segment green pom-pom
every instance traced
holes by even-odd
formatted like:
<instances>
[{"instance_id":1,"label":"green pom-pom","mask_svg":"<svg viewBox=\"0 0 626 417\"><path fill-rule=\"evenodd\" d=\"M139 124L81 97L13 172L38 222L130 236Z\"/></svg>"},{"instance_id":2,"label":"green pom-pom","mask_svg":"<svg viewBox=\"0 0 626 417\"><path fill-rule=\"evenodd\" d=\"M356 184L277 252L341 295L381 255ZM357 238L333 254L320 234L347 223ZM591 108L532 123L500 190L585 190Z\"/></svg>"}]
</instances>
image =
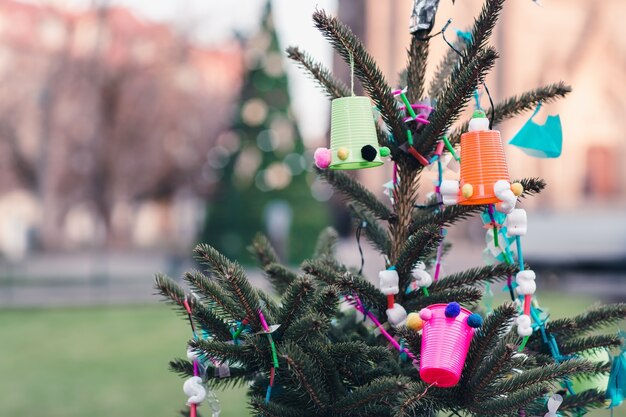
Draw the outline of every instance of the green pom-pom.
<instances>
[{"instance_id":1,"label":"green pom-pom","mask_svg":"<svg viewBox=\"0 0 626 417\"><path fill-rule=\"evenodd\" d=\"M475 110L473 114L472 118L486 118L486 113L484 111L480 110Z\"/></svg>"},{"instance_id":2,"label":"green pom-pom","mask_svg":"<svg viewBox=\"0 0 626 417\"><path fill-rule=\"evenodd\" d=\"M390 154L390 149L387 147L381 147L380 150L380 155L383 157L389 156Z\"/></svg>"}]
</instances>

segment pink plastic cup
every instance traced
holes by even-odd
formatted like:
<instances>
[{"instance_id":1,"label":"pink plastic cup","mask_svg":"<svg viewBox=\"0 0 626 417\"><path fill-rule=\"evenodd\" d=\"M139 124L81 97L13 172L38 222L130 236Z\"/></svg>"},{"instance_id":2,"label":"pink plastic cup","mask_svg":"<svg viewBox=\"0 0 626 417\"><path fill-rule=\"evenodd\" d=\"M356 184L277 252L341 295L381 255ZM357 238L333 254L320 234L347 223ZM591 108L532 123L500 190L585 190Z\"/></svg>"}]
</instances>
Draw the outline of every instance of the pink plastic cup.
<instances>
[{"instance_id":1,"label":"pink plastic cup","mask_svg":"<svg viewBox=\"0 0 626 417\"><path fill-rule=\"evenodd\" d=\"M452 387L459 382L471 341L475 330L467 324L467 318L473 313L462 307L459 315L453 318L449 318L444 315L447 304L435 304L426 308L432 312L431 318L424 321L421 346L420 366L419 370L421 379L427 383L439 387Z\"/></svg>"}]
</instances>

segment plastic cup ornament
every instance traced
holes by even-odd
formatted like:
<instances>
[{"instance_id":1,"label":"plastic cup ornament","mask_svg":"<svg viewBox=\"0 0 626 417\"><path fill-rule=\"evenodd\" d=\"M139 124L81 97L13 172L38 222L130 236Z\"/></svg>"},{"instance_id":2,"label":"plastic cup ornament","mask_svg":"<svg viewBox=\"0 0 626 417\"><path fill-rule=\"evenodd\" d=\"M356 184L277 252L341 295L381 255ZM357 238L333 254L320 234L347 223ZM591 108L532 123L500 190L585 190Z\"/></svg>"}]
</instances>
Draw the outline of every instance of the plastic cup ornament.
<instances>
[{"instance_id":1,"label":"plastic cup ornament","mask_svg":"<svg viewBox=\"0 0 626 417\"><path fill-rule=\"evenodd\" d=\"M420 316L423 321L421 351L419 372L422 380L427 383L442 388L455 386L459 382L471 341L476 328L482 326L482 318L477 314L473 314L468 310L462 307L457 303L453 302L448 304L434 304L420 311Z\"/></svg>"},{"instance_id":2,"label":"plastic cup ornament","mask_svg":"<svg viewBox=\"0 0 626 417\"><path fill-rule=\"evenodd\" d=\"M470 123L468 132L461 135L461 156L460 185L462 192L459 198L459 205L476 205L495 204L501 201L494 191L494 186L497 182L502 180L509 182L509 174L499 130L489 130L489 121L485 116L484 112L476 111Z\"/></svg>"},{"instance_id":3,"label":"plastic cup ornament","mask_svg":"<svg viewBox=\"0 0 626 417\"><path fill-rule=\"evenodd\" d=\"M338 170L350 170L375 167L384 164L380 157L389 155L389 149L385 147L379 147L370 99L362 96L351 96L334 99L331 106L331 149L321 148L317 149L314 155L315 162L318 167L323 169L328 168Z\"/></svg>"}]
</instances>

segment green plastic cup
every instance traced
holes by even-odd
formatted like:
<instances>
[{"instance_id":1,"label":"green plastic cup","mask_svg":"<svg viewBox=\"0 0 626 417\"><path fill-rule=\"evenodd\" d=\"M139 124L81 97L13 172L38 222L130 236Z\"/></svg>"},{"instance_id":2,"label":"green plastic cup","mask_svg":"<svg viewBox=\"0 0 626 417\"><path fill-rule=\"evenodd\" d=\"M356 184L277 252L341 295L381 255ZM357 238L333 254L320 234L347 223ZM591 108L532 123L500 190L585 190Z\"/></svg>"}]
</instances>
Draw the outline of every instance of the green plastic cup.
<instances>
[{"instance_id":1,"label":"green plastic cup","mask_svg":"<svg viewBox=\"0 0 626 417\"><path fill-rule=\"evenodd\" d=\"M368 97L356 96L351 96L332 100L331 111L331 147L332 159L329 168L337 170L349 170L376 167L383 164L378 143L371 103Z\"/></svg>"}]
</instances>

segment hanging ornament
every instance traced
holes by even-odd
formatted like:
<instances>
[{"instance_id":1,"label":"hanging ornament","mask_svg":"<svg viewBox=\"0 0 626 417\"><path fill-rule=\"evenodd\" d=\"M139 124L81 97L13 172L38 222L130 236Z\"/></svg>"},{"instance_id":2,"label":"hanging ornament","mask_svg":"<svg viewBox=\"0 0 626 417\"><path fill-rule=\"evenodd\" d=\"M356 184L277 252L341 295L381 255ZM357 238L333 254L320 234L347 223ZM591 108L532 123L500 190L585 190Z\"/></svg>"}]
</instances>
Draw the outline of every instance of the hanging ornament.
<instances>
[{"instance_id":1,"label":"hanging ornament","mask_svg":"<svg viewBox=\"0 0 626 417\"><path fill-rule=\"evenodd\" d=\"M609 376L609 381L606 390L606 398L610 400L609 408L617 407L621 405L624 399L624 395L626 394L626 346L622 344L622 349L619 355L614 358L611 370ZM621 332L623 338L626 334L622 333Z\"/></svg>"},{"instance_id":2,"label":"hanging ornament","mask_svg":"<svg viewBox=\"0 0 626 417\"><path fill-rule=\"evenodd\" d=\"M562 127L559 115L552 116L548 116L545 123L541 125L533 121L533 119L542 107L540 102L529 119L509 142L509 144L519 147L527 155L539 158L556 158L560 156L562 151Z\"/></svg>"},{"instance_id":3,"label":"hanging ornament","mask_svg":"<svg viewBox=\"0 0 626 417\"><path fill-rule=\"evenodd\" d=\"M317 167L321 169L348 170L376 167L383 164L381 158L390 154L389 147L379 147L374 115L371 103L368 97L354 95L354 61L350 55L351 77L351 96L333 99L331 105L331 148L318 148L314 154L314 160Z\"/></svg>"},{"instance_id":4,"label":"hanging ornament","mask_svg":"<svg viewBox=\"0 0 626 417\"><path fill-rule=\"evenodd\" d=\"M433 27L436 13L439 4L439 0L415 0L414 3L412 12L409 23L410 23L409 28L411 34L420 38L426 37L431 31Z\"/></svg>"},{"instance_id":5,"label":"hanging ornament","mask_svg":"<svg viewBox=\"0 0 626 417\"><path fill-rule=\"evenodd\" d=\"M421 352L419 367L420 377L425 382L442 388L455 386L459 382L469 348L475 329L482 325L482 319L480 315L472 313L455 302L447 304L434 304L420 311L420 316L423 321Z\"/></svg>"},{"instance_id":6,"label":"hanging ornament","mask_svg":"<svg viewBox=\"0 0 626 417\"><path fill-rule=\"evenodd\" d=\"M499 131L489 129L489 121L483 111L477 109L469 124L469 130L461 136L461 158L460 181L450 180L443 180L440 189L444 206L458 203L462 205L480 205L495 204L495 208L500 212L509 213L515 208L517 198L523 191L523 187L518 183L510 184L507 165Z\"/></svg>"},{"instance_id":7,"label":"hanging ornament","mask_svg":"<svg viewBox=\"0 0 626 417\"><path fill-rule=\"evenodd\" d=\"M557 411L563 401L563 397L562 396L558 394L553 394L555 395L551 396L547 403L547 407L548 411L544 416L545 417L558 417Z\"/></svg>"},{"instance_id":8,"label":"hanging ornament","mask_svg":"<svg viewBox=\"0 0 626 417\"><path fill-rule=\"evenodd\" d=\"M514 194L507 195L505 187L509 180L507 165L499 131L489 129L489 121L483 111L476 111L469 124L469 131L461 135L461 168L460 185L462 193L459 201L461 205L495 204L501 201L497 194L509 198Z\"/></svg>"}]
</instances>

